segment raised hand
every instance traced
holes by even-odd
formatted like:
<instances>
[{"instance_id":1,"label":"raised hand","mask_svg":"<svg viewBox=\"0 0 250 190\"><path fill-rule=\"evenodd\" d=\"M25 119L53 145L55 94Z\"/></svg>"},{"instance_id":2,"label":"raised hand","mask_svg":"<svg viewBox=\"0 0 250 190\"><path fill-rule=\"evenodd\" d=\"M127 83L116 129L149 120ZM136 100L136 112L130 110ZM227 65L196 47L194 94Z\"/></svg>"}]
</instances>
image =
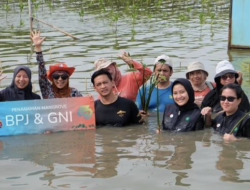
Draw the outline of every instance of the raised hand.
<instances>
[{"instance_id":1,"label":"raised hand","mask_svg":"<svg viewBox=\"0 0 250 190\"><path fill-rule=\"evenodd\" d=\"M31 31L30 37L32 41L35 46L35 50L38 52L42 51L41 50L41 46L43 42L46 38L47 37L40 37L40 31L33 31L32 33Z\"/></svg>"},{"instance_id":2,"label":"raised hand","mask_svg":"<svg viewBox=\"0 0 250 190\"><path fill-rule=\"evenodd\" d=\"M243 81L243 76L242 72L239 71L235 71L238 73L239 77L236 79L239 85L241 85Z\"/></svg>"},{"instance_id":3,"label":"raised hand","mask_svg":"<svg viewBox=\"0 0 250 190\"><path fill-rule=\"evenodd\" d=\"M3 71L1 69L0 74L0 81L1 81L7 77L6 75L2 75Z\"/></svg>"},{"instance_id":4,"label":"raised hand","mask_svg":"<svg viewBox=\"0 0 250 190\"><path fill-rule=\"evenodd\" d=\"M120 57L122 60L123 58L123 61L127 63L129 65L133 65L133 61L129 54L130 53L124 52L126 51L121 51L121 54L117 56Z\"/></svg>"}]
</instances>

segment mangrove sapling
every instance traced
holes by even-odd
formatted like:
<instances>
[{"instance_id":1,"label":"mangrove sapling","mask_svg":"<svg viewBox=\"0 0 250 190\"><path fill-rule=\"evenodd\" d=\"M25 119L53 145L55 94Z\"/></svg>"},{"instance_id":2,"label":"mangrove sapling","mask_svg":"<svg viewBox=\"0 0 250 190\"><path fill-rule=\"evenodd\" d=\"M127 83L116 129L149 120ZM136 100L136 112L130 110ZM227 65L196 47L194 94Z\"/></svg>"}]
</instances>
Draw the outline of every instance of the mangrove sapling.
<instances>
[{"instance_id":1,"label":"mangrove sapling","mask_svg":"<svg viewBox=\"0 0 250 190\"><path fill-rule=\"evenodd\" d=\"M159 132L161 128L160 122L159 111L159 87L158 89L159 80L166 80L165 76L160 75L160 73L159 72L156 76L154 73L150 76L149 85L147 86L146 82L149 79L147 78L145 77L145 73L143 72L143 82L142 86L138 91L142 107L143 111L147 114L148 113L148 109L152 93L155 87L157 91L157 106L156 104L157 112L157 128ZM162 64L161 68L165 63L165 61L158 61ZM145 70L146 65L144 63L143 65L143 71L146 71ZM148 94L148 96L145 95ZM146 78L146 80L144 79ZM138 86L138 83L137 84Z\"/></svg>"},{"instance_id":2,"label":"mangrove sapling","mask_svg":"<svg viewBox=\"0 0 250 190\"><path fill-rule=\"evenodd\" d=\"M10 8L9 4L3 4L2 7L5 11L6 13L6 17L5 17L7 21L7 15L10 9Z\"/></svg>"},{"instance_id":3,"label":"mangrove sapling","mask_svg":"<svg viewBox=\"0 0 250 190\"><path fill-rule=\"evenodd\" d=\"M199 15L199 17L201 28L200 29L202 34L202 27L204 23L205 25L206 18L204 13L202 11Z\"/></svg>"},{"instance_id":4,"label":"mangrove sapling","mask_svg":"<svg viewBox=\"0 0 250 190\"><path fill-rule=\"evenodd\" d=\"M84 13L84 11L82 7L78 13L80 17L80 21L83 21Z\"/></svg>"}]
</instances>

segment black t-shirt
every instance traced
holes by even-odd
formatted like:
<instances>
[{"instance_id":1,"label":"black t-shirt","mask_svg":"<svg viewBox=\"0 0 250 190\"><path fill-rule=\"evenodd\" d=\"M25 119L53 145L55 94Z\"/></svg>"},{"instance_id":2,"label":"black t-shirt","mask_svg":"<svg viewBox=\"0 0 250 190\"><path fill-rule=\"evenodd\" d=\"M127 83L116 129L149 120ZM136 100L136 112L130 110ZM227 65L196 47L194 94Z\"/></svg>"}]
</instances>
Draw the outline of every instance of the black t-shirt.
<instances>
[{"instance_id":1,"label":"black t-shirt","mask_svg":"<svg viewBox=\"0 0 250 190\"><path fill-rule=\"evenodd\" d=\"M139 110L133 101L125 98L119 97L118 98L114 103L113 103L106 105L102 104L100 100L96 100L95 103L95 109L96 125L99 126L104 126L108 125L113 126L118 126L118 127L127 125L132 124L140 124L140 120L141 118L140 116L138 117Z\"/></svg>"}]
</instances>

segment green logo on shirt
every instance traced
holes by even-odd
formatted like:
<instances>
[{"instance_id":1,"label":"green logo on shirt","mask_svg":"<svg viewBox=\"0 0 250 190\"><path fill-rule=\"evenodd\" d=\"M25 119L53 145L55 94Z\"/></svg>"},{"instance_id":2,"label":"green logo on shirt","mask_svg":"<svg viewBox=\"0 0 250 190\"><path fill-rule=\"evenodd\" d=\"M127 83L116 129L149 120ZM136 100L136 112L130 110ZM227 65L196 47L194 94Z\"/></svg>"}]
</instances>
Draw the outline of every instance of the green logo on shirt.
<instances>
[{"instance_id":1,"label":"green logo on shirt","mask_svg":"<svg viewBox=\"0 0 250 190\"><path fill-rule=\"evenodd\" d=\"M190 118L188 117L186 117L186 121L189 121Z\"/></svg>"}]
</instances>

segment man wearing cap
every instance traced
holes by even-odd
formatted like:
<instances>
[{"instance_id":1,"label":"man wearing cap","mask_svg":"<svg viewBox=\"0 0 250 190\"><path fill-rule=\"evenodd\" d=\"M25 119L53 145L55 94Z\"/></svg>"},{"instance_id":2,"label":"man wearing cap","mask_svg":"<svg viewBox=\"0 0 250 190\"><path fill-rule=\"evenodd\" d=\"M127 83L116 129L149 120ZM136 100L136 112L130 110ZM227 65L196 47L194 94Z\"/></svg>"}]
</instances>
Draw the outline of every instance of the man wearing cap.
<instances>
[{"instance_id":1,"label":"man wearing cap","mask_svg":"<svg viewBox=\"0 0 250 190\"><path fill-rule=\"evenodd\" d=\"M74 67L69 67L64 63L56 63L55 65L51 65L49 71L47 72L46 70L42 52L41 47L42 44L45 39L40 37L40 32L35 31L31 33L31 38L35 46L35 50L37 55L37 59L39 67L38 74L39 72L39 83L41 92L44 99L60 98L75 97L79 97L83 95L76 89L71 87L69 87L69 78L73 73L75 69ZM48 81L51 80L52 84Z\"/></svg>"},{"instance_id":2,"label":"man wearing cap","mask_svg":"<svg viewBox=\"0 0 250 190\"><path fill-rule=\"evenodd\" d=\"M208 93L204 98L202 102L201 108L202 108L202 112L205 113L204 109L208 107L212 108L212 113L218 113L222 111L222 108L220 104L220 99L219 97L220 91L224 85L231 83L239 84L238 83L237 78L239 78L239 74L238 73L230 62L226 60L222 60L224 61L219 62L216 67L216 74L214 79L216 84L216 88L208 92ZM250 111L250 105L247 97L245 93L243 92L241 103L239 105L239 110L246 112Z\"/></svg>"},{"instance_id":3,"label":"man wearing cap","mask_svg":"<svg viewBox=\"0 0 250 190\"><path fill-rule=\"evenodd\" d=\"M96 92L100 95L99 99L95 101L95 111L96 125L99 126L107 126L105 125L115 126L119 127L131 124L141 124L142 122L141 117L139 111L137 107L133 101L122 97L117 96L113 93L112 89L114 85L114 81L112 79L111 75L108 71L104 69L100 69L94 73L91 77L91 81L93 85Z\"/></svg>"},{"instance_id":4,"label":"man wearing cap","mask_svg":"<svg viewBox=\"0 0 250 190\"><path fill-rule=\"evenodd\" d=\"M189 62L188 68L186 74L186 78L190 80L191 83L195 93L195 102L200 108L201 104L201 103L207 93L214 88L215 88L216 84L211 82L207 81L206 80L208 76L208 72L206 71L204 66L201 62L195 61L190 63Z\"/></svg>"},{"instance_id":5,"label":"man wearing cap","mask_svg":"<svg viewBox=\"0 0 250 190\"><path fill-rule=\"evenodd\" d=\"M149 100L148 110L152 111L156 111L157 109L157 89L158 91L158 107L160 112L163 112L166 106L166 105L175 103L174 102L172 96L172 90L171 92L172 83L170 80L171 75L172 76L173 72L172 65L172 61L169 56L164 55L160 55L156 59L155 58L153 72L154 70L154 77L158 79L158 80L154 85L151 95L150 94L150 86L147 86L145 92L146 92L145 96L144 94L145 100L142 100L143 90L141 87L140 91L137 95L136 103L139 109L145 111L146 108L143 108L142 101L146 102L149 98L150 102Z\"/></svg>"},{"instance_id":6,"label":"man wearing cap","mask_svg":"<svg viewBox=\"0 0 250 190\"><path fill-rule=\"evenodd\" d=\"M124 74L126 75L121 75L121 73L115 62L109 60L105 58L101 58L97 60L94 62L95 70L96 71L100 70L101 69L106 69L111 74L112 78L115 82L113 90L118 96L127 98L128 99L135 101L138 90L143 83L144 81L145 83L152 73L152 71L148 68L143 66L143 64L139 63L134 60L132 60L128 53L124 52L119 57L123 59L128 65L134 69L138 70L136 71L131 72Z\"/></svg>"}]
</instances>

